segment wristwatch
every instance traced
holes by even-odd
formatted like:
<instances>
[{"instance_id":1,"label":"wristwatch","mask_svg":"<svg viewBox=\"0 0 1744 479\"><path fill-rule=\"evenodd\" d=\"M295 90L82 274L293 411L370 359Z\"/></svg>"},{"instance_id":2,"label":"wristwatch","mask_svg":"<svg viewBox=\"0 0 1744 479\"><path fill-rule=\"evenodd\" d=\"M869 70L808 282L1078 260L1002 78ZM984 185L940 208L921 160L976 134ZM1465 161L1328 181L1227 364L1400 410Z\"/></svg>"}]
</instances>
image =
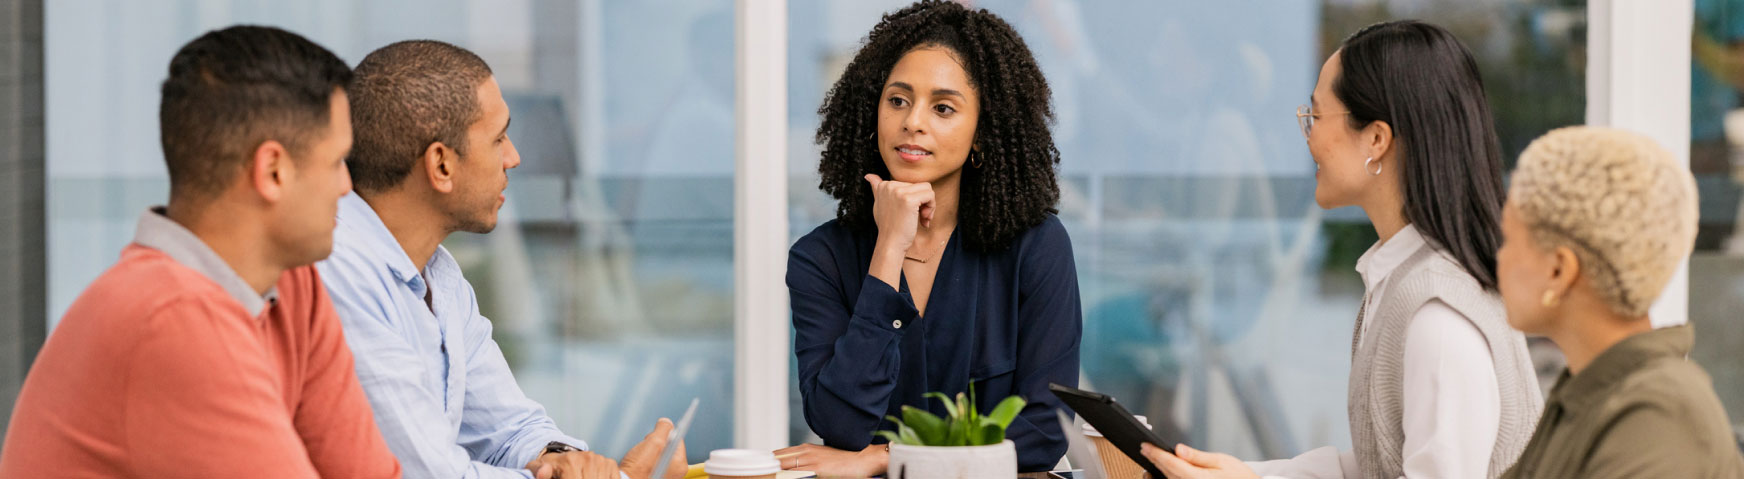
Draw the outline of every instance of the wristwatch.
<instances>
[{"instance_id":1,"label":"wristwatch","mask_svg":"<svg viewBox=\"0 0 1744 479\"><path fill-rule=\"evenodd\" d=\"M544 452L545 454L556 453L577 452L582 450L567 444L555 441L551 441L545 447Z\"/></svg>"}]
</instances>

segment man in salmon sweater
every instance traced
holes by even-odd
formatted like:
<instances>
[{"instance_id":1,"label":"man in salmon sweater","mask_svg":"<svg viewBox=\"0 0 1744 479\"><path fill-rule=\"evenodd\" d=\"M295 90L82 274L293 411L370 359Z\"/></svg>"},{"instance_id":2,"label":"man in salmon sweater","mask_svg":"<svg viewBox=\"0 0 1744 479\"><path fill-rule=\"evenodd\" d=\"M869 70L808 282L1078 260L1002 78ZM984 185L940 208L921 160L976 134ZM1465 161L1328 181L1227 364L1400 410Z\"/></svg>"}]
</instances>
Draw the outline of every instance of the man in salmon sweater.
<instances>
[{"instance_id":1,"label":"man in salmon sweater","mask_svg":"<svg viewBox=\"0 0 1744 479\"><path fill-rule=\"evenodd\" d=\"M22 389L0 457L0 478L71 477L207 478L366 478L399 477L400 467L383 440L355 373L338 318L312 263L329 255L338 199L351 189L344 161L353 140L346 89L352 70L327 50L295 34L274 28L241 26L210 32L185 45L171 60L160 106L161 141L171 183L169 204L142 213L132 243L122 251L120 261L94 281L71 306L38 355Z\"/></svg>"}]
</instances>

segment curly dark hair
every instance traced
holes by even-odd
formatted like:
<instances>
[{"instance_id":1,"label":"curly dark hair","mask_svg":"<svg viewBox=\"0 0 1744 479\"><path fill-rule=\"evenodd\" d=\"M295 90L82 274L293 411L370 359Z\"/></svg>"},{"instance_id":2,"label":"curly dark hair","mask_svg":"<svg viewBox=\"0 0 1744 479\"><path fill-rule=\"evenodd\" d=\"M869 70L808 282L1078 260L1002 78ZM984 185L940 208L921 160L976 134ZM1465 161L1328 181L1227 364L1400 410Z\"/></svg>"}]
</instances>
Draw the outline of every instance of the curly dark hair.
<instances>
[{"instance_id":1,"label":"curly dark hair","mask_svg":"<svg viewBox=\"0 0 1744 479\"><path fill-rule=\"evenodd\" d=\"M1008 23L986 10L970 10L956 3L925 0L884 16L828 93L818 112L822 120L815 139L823 148L819 166L820 188L838 200L837 219L853 231L875 231L872 190L862 177L869 173L891 178L876 145L877 116L884 84L900 57L919 47L945 47L962 63L970 84L980 94L980 109L975 138L977 167L962 168L957 227L968 249L985 252L1003 251L1011 241L1055 212L1059 194L1056 169L1061 157L1049 130L1054 117L1049 86L1026 44Z\"/></svg>"}]
</instances>

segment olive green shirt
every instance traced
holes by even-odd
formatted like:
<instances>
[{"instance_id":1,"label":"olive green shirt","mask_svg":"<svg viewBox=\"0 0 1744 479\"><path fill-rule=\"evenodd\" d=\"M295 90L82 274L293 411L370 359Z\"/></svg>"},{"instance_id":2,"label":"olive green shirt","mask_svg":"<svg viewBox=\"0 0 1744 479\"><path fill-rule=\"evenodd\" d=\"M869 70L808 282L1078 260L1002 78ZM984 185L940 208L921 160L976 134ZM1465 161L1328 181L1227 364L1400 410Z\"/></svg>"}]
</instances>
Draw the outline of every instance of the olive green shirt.
<instances>
[{"instance_id":1,"label":"olive green shirt","mask_svg":"<svg viewBox=\"0 0 1744 479\"><path fill-rule=\"evenodd\" d=\"M1516 478L1744 478L1744 461L1724 410L1714 391L1709 376L1687 357L1694 339L1691 326L1678 326L1632 336L1602 352L1580 375L1572 376L1565 370L1550 394L1535 433L1518 462L1502 477Z\"/></svg>"}]
</instances>

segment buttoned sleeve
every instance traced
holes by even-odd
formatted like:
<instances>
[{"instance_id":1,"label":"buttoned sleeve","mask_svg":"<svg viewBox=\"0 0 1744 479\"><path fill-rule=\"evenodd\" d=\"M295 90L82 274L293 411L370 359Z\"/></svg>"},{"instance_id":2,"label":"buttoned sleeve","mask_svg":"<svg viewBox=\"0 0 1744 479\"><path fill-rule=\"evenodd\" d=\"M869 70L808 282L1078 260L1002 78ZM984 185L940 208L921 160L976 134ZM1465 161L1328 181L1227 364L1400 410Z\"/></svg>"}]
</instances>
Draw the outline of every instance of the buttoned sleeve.
<instances>
[{"instance_id":1,"label":"buttoned sleeve","mask_svg":"<svg viewBox=\"0 0 1744 479\"><path fill-rule=\"evenodd\" d=\"M1265 479L1340 479L1361 477L1360 469L1353 451L1340 451L1333 447L1327 446L1314 449L1288 459L1252 462L1246 464Z\"/></svg>"},{"instance_id":2,"label":"buttoned sleeve","mask_svg":"<svg viewBox=\"0 0 1744 479\"><path fill-rule=\"evenodd\" d=\"M796 243L790 252L786 281L789 288L802 405L808 425L828 446L849 451L866 448L887 409L897 383L902 359L899 347L905 323L912 323L919 314L910 297L876 278L838 269L838 254L852 255L851 243L825 241L824 236L815 232ZM842 279L844 274L863 276L856 300L849 302Z\"/></svg>"}]
</instances>

